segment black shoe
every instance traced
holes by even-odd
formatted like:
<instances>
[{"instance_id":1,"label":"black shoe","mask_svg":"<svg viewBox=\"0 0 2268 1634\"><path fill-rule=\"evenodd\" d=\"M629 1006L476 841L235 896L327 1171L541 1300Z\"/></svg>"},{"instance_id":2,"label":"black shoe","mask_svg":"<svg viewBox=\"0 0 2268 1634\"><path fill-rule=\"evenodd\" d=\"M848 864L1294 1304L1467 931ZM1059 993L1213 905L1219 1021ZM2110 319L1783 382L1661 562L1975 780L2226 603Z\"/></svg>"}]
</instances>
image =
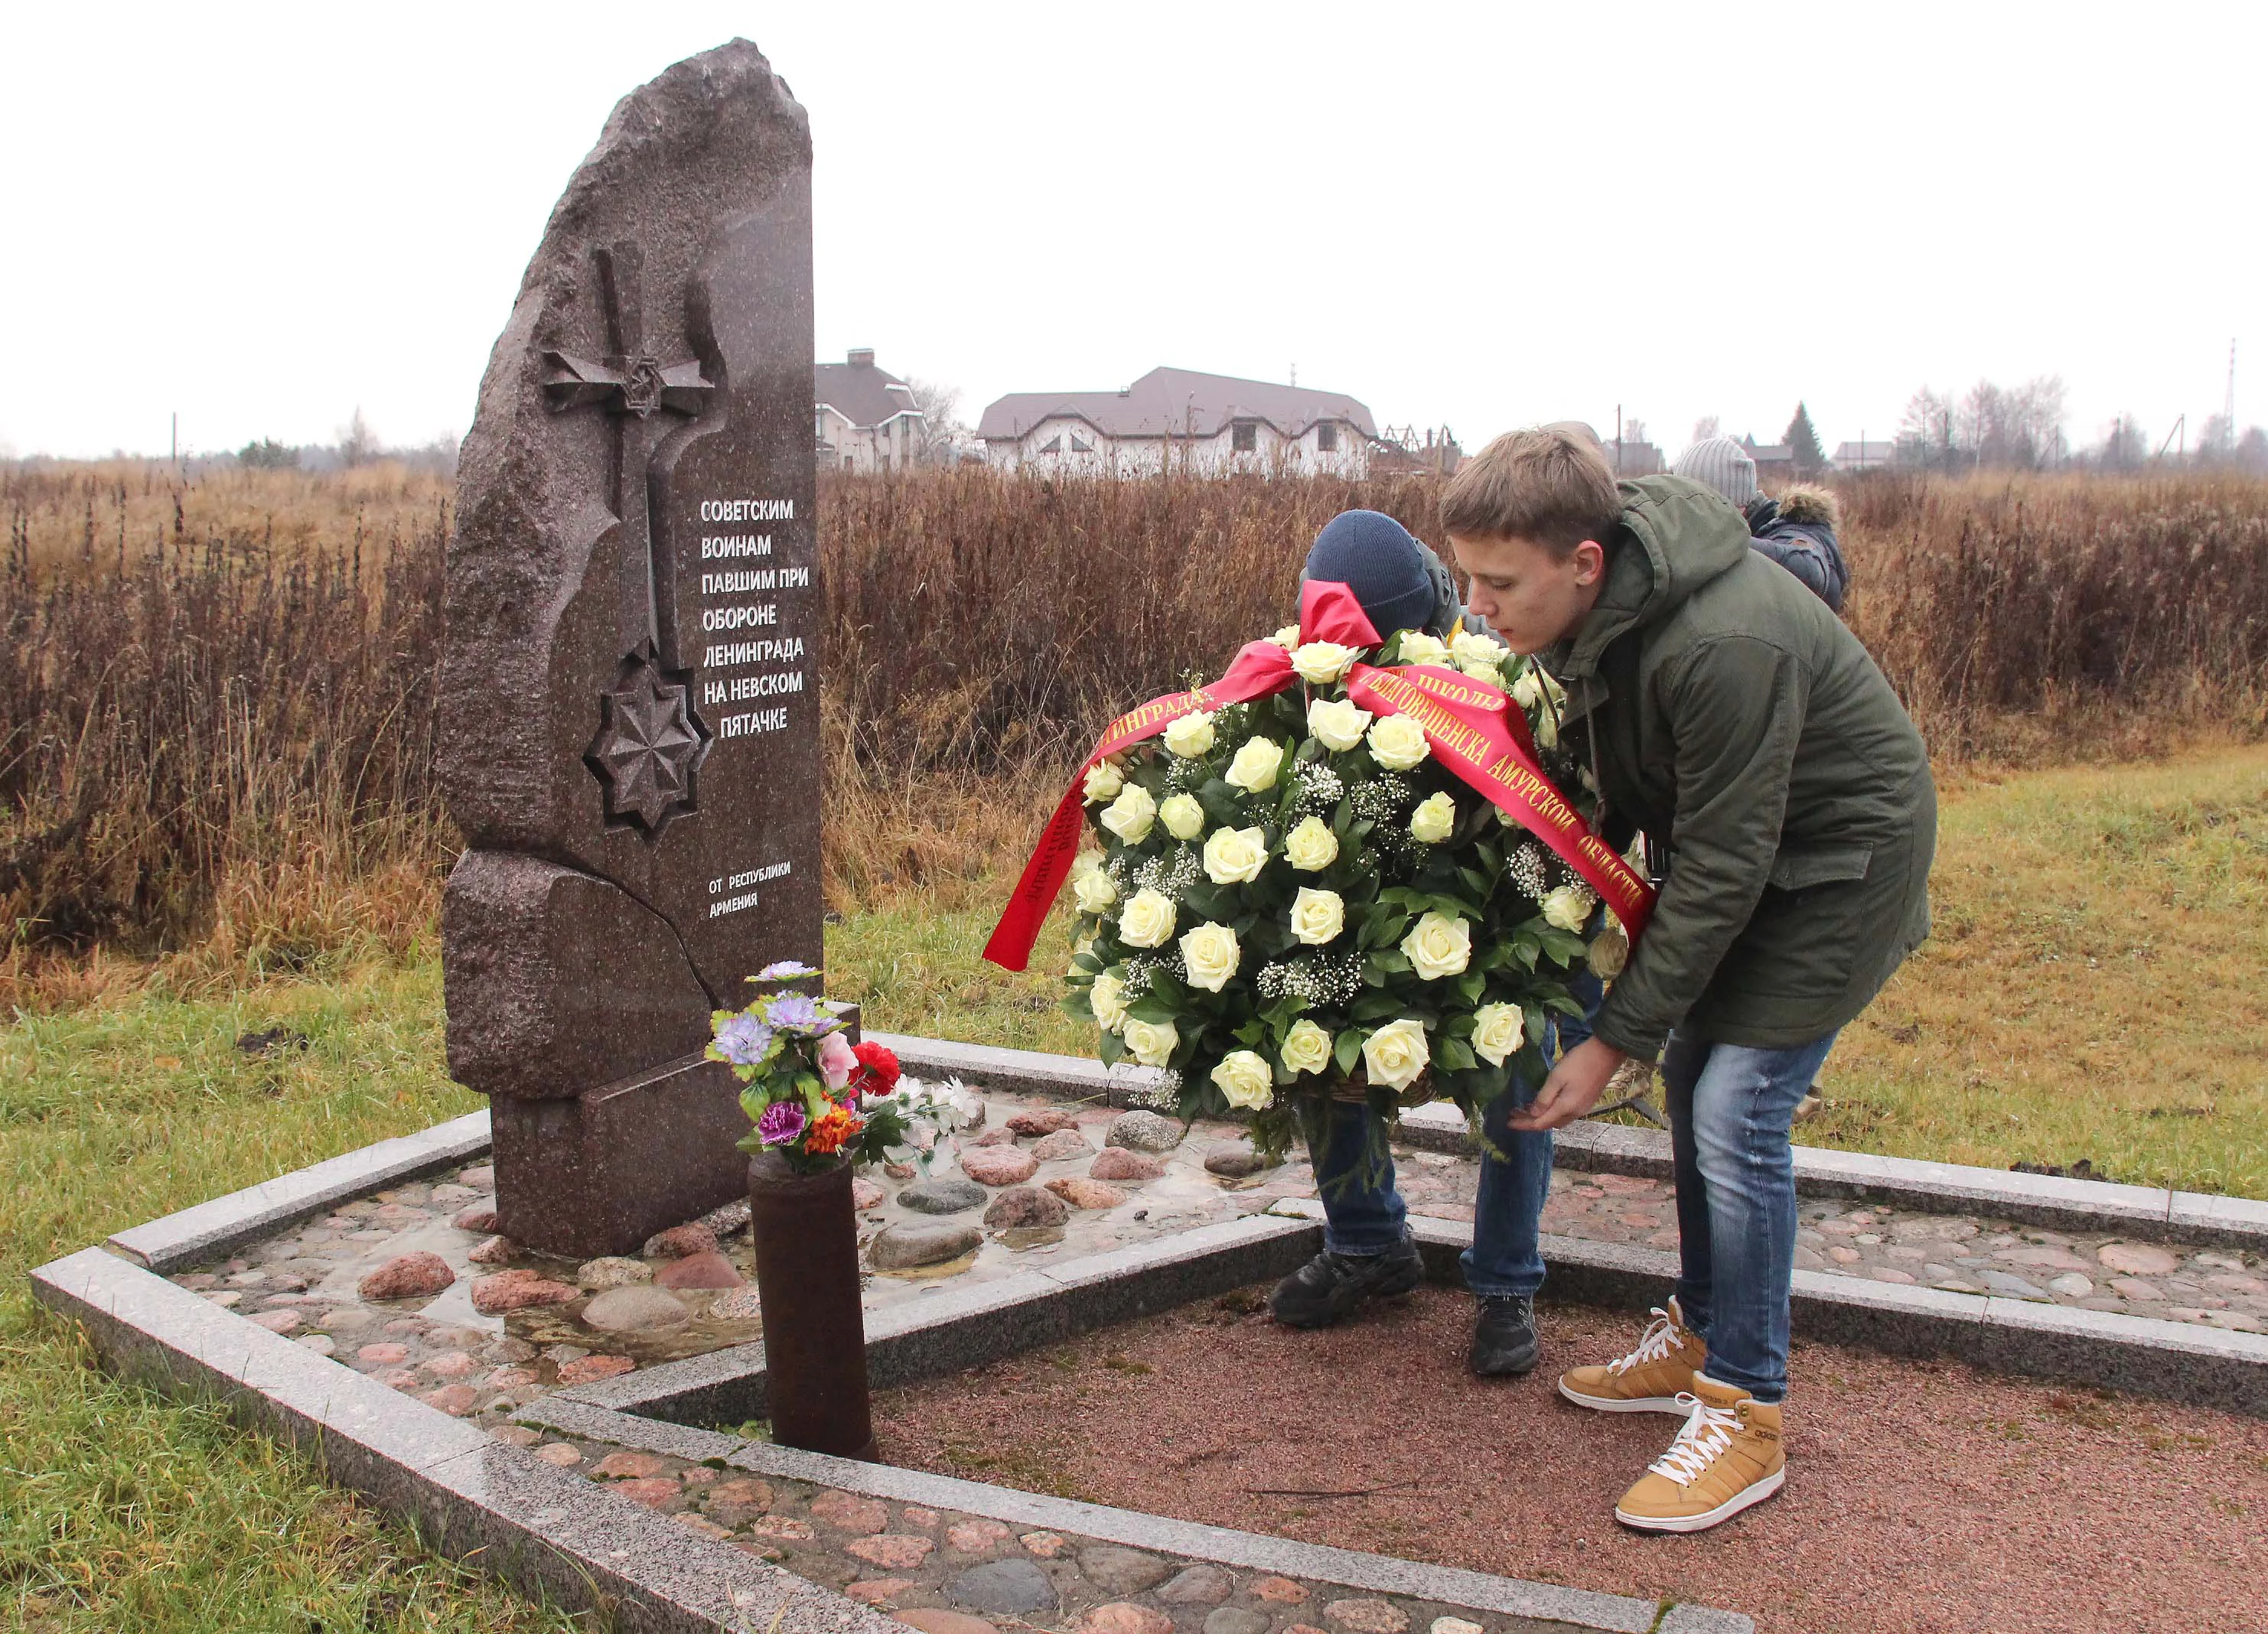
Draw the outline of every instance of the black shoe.
<instances>
[{"instance_id":1,"label":"black shoe","mask_svg":"<svg viewBox=\"0 0 2268 1634\"><path fill-rule=\"evenodd\" d=\"M1420 1285L1424 1277L1423 1262L1413 1241L1406 1236L1395 1247L1375 1255L1352 1256L1323 1252L1278 1284L1270 1296L1270 1311L1278 1323L1298 1329L1322 1328L1343 1320L1367 1299L1407 1294Z\"/></svg>"},{"instance_id":2,"label":"black shoe","mask_svg":"<svg viewBox=\"0 0 2268 1634\"><path fill-rule=\"evenodd\" d=\"M1532 1372L1539 1360L1540 1346L1534 1322L1531 1296L1491 1295L1478 1297L1476 1324L1469 1358L1469 1371L1481 1377L1519 1377Z\"/></svg>"}]
</instances>

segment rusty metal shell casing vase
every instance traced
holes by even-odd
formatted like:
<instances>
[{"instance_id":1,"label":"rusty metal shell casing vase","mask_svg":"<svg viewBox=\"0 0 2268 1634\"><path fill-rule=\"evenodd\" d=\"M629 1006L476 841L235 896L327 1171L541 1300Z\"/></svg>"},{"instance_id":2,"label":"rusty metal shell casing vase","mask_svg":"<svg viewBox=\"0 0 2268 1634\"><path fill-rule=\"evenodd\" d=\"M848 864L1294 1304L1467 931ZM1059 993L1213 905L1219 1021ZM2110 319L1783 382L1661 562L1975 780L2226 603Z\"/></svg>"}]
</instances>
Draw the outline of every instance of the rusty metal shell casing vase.
<instances>
[{"instance_id":1,"label":"rusty metal shell casing vase","mask_svg":"<svg viewBox=\"0 0 2268 1634\"><path fill-rule=\"evenodd\" d=\"M748 1167L751 1224L766 1362L768 1414L774 1441L782 1446L871 1461L876 1451L871 1417L851 1171L847 1163L820 1174L798 1174L777 1153L763 1152Z\"/></svg>"}]
</instances>

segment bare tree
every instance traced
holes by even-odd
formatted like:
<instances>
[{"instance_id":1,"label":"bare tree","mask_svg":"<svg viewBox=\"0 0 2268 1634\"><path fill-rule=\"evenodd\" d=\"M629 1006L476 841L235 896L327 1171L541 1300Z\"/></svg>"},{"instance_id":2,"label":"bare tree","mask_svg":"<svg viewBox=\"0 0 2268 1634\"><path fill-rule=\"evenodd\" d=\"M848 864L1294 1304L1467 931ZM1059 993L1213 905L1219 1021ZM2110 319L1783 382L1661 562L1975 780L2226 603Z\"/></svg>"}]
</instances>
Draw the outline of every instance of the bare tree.
<instances>
[{"instance_id":1,"label":"bare tree","mask_svg":"<svg viewBox=\"0 0 2268 1634\"><path fill-rule=\"evenodd\" d=\"M942 383L910 378L906 382L924 418L917 438L917 459L924 464L950 463L969 431L959 416L960 389Z\"/></svg>"},{"instance_id":2,"label":"bare tree","mask_svg":"<svg viewBox=\"0 0 2268 1634\"><path fill-rule=\"evenodd\" d=\"M371 462L379 453L379 446L376 435L366 421L361 409L357 404L349 423L338 429L336 433L338 454L342 463L350 467L358 467Z\"/></svg>"},{"instance_id":3,"label":"bare tree","mask_svg":"<svg viewBox=\"0 0 2268 1634\"><path fill-rule=\"evenodd\" d=\"M1720 417L1712 414L1697 418L1692 428L1691 441L1695 444L1719 436Z\"/></svg>"}]
</instances>

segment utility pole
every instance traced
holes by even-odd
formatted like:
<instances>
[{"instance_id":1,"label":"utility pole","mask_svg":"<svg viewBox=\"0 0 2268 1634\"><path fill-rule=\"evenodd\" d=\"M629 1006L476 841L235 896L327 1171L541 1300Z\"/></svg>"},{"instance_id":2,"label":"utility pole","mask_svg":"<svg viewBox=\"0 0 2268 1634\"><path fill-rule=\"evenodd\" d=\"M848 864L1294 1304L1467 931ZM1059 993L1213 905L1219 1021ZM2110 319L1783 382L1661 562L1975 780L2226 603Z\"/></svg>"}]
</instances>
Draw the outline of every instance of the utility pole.
<instances>
[{"instance_id":1,"label":"utility pole","mask_svg":"<svg viewBox=\"0 0 2268 1634\"><path fill-rule=\"evenodd\" d=\"M1617 477L1621 475L1623 467L1622 453L1624 438L1623 432L1623 406L1618 402L1616 408L1616 430L1615 467Z\"/></svg>"},{"instance_id":2,"label":"utility pole","mask_svg":"<svg viewBox=\"0 0 2268 1634\"><path fill-rule=\"evenodd\" d=\"M2234 382L2236 349L2236 340L2233 337L2230 343L2229 357L2224 406L2224 419L2225 435L2228 438L2233 450L2237 436L2235 410Z\"/></svg>"},{"instance_id":3,"label":"utility pole","mask_svg":"<svg viewBox=\"0 0 2268 1634\"><path fill-rule=\"evenodd\" d=\"M178 410L171 412L171 445L169 453L169 462L178 463L179 453L178 427Z\"/></svg>"}]
</instances>

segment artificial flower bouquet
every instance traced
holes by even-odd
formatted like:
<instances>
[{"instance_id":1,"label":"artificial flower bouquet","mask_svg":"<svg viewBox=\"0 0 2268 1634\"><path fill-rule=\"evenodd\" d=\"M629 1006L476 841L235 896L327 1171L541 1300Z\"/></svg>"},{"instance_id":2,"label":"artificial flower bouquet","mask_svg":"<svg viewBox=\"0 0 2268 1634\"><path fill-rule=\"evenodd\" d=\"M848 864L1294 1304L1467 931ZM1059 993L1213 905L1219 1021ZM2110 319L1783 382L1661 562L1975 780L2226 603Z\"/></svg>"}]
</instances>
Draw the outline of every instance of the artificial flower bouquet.
<instances>
[{"instance_id":1,"label":"artificial flower bouquet","mask_svg":"<svg viewBox=\"0 0 2268 1634\"><path fill-rule=\"evenodd\" d=\"M1329 1096L1363 1096L1385 1115L1440 1097L1454 1100L1471 1121L1519 1075L1539 1085L1550 1017L1582 1012L1569 982L1586 961L1606 975L1619 967L1624 930L1567 856L1577 857L1633 910L1646 887L1629 872L1602 876L1599 853L1622 864L1588 829L1588 779L1558 752L1559 688L1541 671L1486 636L1400 631L1381 642L1358 610L1338 621L1339 639L1305 638L1297 626L1249 648L1219 687L1164 701L1165 726L1090 762L1076 793L1095 845L1071 865L1079 918L1065 1009L1099 1025L1101 1059L1167 1069L1161 1103L1186 1118L1248 1111L1262 1149L1280 1152ZM1234 685L1239 673L1274 666L1273 680ZM1533 799L1553 821L1506 815Z\"/></svg>"},{"instance_id":2,"label":"artificial flower bouquet","mask_svg":"<svg viewBox=\"0 0 2268 1634\"><path fill-rule=\"evenodd\" d=\"M843 1021L807 993L781 984L817 976L814 968L790 960L771 965L748 980L767 989L742 1010L714 1012L707 1058L728 1063L745 1086L740 1101L754 1127L739 1144L745 1152L777 1152L797 1173L817 1174L847 1164L883 1159L900 1147L929 1147L916 1131L919 1123L951 1127L952 1105L922 1094L910 1079L901 1094L901 1071L894 1053L872 1041L852 1045L844 1038Z\"/></svg>"}]
</instances>

